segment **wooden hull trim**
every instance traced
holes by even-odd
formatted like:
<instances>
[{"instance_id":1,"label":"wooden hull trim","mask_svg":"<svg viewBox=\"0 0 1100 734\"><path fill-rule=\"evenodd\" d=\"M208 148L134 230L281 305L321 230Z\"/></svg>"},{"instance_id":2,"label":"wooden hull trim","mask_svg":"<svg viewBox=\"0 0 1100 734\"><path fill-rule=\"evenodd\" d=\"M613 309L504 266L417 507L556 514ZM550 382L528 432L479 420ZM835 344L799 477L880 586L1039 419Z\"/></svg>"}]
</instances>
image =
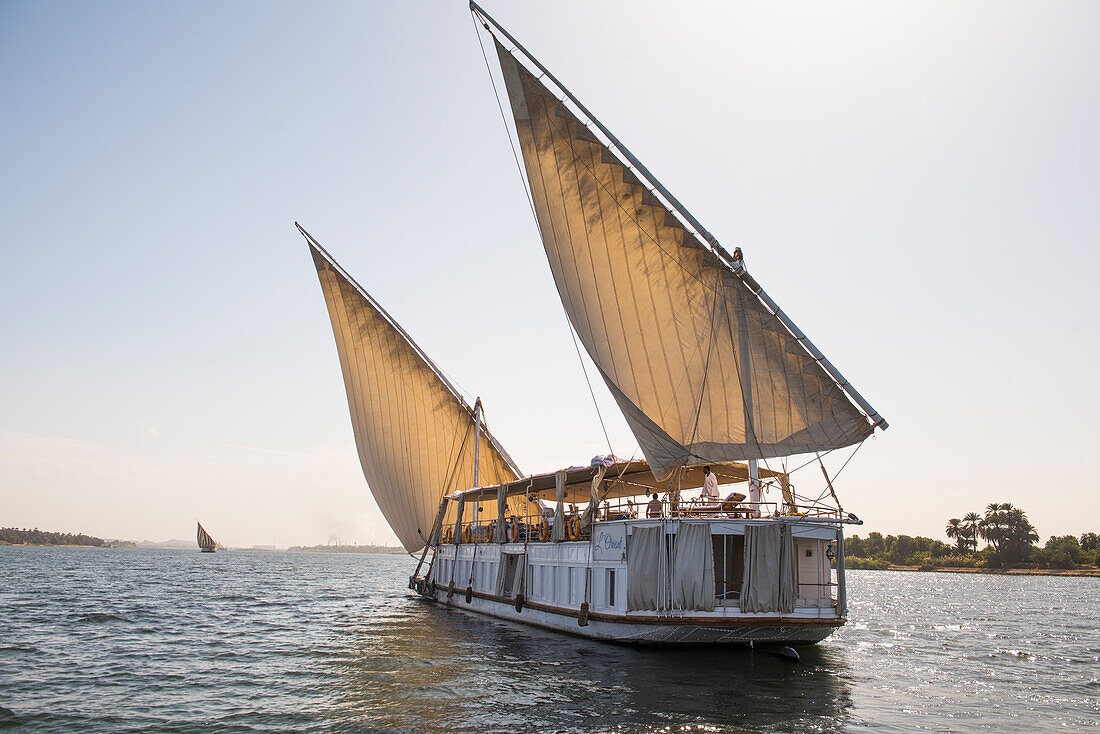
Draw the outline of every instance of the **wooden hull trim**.
<instances>
[{"instance_id":1,"label":"wooden hull trim","mask_svg":"<svg viewBox=\"0 0 1100 734\"><path fill-rule=\"evenodd\" d=\"M592 612L587 615L587 625L580 626L580 611L524 600L520 611L516 611L516 600L482 592L470 592L456 587L453 597L447 599L448 589L420 579L412 579L410 585L419 595L433 602L452 608L598 640L641 645L707 645L719 644L737 646L760 644L816 644L847 622L844 618L817 618L777 617L753 619L741 618L631 616Z\"/></svg>"}]
</instances>

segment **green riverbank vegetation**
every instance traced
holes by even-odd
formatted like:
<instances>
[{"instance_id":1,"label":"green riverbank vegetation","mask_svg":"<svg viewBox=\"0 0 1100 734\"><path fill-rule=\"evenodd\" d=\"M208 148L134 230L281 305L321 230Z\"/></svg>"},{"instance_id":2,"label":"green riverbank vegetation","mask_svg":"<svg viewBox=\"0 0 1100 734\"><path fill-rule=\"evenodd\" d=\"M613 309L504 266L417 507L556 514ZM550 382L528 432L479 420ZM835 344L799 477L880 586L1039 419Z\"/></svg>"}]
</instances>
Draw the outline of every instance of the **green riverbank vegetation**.
<instances>
[{"instance_id":1,"label":"green riverbank vegetation","mask_svg":"<svg viewBox=\"0 0 1100 734\"><path fill-rule=\"evenodd\" d=\"M945 568L1002 570L1015 569L1042 569L1065 570L1100 567L1100 534L1086 533L1080 536L1053 536L1042 546L1038 545L1039 535L1023 510L1008 503L991 503L982 515L974 512L947 521L944 534L954 543L950 545L939 540L919 536L870 534L865 539L855 535L845 539L845 566L854 569L887 569L893 567Z\"/></svg>"},{"instance_id":2,"label":"green riverbank vegetation","mask_svg":"<svg viewBox=\"0 0 1100 734\"><path fill-rule=\"evenodd\" d=\"M83 534L78 534L43 531L38 529L0 528L0 544L5 545L73 546L107 547L108 543L103 539Z\"/></svg>"}]
</instances>

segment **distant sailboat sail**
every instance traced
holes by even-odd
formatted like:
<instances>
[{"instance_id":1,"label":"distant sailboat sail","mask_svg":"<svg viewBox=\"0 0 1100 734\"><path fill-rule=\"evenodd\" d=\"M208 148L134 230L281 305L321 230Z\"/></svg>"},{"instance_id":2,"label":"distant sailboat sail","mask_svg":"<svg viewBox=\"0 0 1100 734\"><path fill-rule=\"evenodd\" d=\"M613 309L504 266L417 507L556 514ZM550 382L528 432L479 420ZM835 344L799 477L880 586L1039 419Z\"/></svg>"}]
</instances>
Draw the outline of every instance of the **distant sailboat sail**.
<instances>
[{"instance_id":1,"label":"distant sailboat sail","mask_svg":"<svg viewBox=\"0 0 1100 734\"><path fill-rule=\"evenodd\" d=\"M655 475L662 479L678 466L772 457L832 449L860 442L873 431L874 423L851 402L838 382L758 296L759 288L745 272L741 276L704 245L604 142L498 42L496 46L519 139L542 240L559 294L569 319L621 409Z\"/></svg>"},{"instance_id":2,"label":"distant sailboat sail","mask_svg":"<svg viewBox=\"0 0 1100 734\"><path fill-rule=\"evenodd\" d=\"M198 523L197 536L197 542L200 548L204 552L214 552L219 545L202 526L201 523Z\"/></svg>"},{"instance_id":3,"label":"distant sailboat sail","mask_svg":"<svg viewBox=\"0 0 1100 734\"><path fill-rule=\"evenodd\" d=\"M474 410L391 316L364 290L299 226L310 247L330 316L343 374L356 443L364 476L382 512L404 547L412 553L427 545L444 494L469 487L474 481L475 437ZM491 485L512 481L522 474L482 421L480 435L478 484ZM479 508L486 520L497 517L496 501ZM509 513L521 512L521 499L509 499ZM453 522L454 511L447 516Z\"/></svg>"}]
</instances>

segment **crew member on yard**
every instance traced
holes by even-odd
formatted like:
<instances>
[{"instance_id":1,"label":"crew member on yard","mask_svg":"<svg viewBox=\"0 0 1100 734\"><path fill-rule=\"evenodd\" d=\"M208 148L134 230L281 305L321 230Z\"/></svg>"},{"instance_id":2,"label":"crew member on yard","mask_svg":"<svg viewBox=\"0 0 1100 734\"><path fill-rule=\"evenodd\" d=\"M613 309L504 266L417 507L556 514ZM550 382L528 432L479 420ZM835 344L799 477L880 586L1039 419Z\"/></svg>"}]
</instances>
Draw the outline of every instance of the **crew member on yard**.
<instances>
[{"instance_id":1,"label":"crew member on yard","mask_svg":"<svg viewBox=\"0 0 1100 734\"><path fill-rule=\"evenodd\" d=\"M662 516L662 505L658 497L658 494L653 494L651 499L647 505L647 512L646 514L648 518L658 518Z\"/></svg>"},{"instance_id":2,"label":"crew member on yard","mask_svg":"<svg viewBox=\"0 0 1100 734\"><path fill-rule=\"evenodd\" d=\"M733 252L732 257L733 262L732 266L735 271L739 273L744 269L744 265L743 254L740 247L736 247Z\"/></svg>"},{"instance_id":3,"label":"crew member on yard","mask_svg":"<svg viewBox=\"0 0 1100 734\"><path fill-rule=\"evenodd\" d=\"M717 477L710 470L709 466L703 466L704 480L701 497L704 501L717 501L719 498L718 484Z\"/></svg>"}]
</instances>

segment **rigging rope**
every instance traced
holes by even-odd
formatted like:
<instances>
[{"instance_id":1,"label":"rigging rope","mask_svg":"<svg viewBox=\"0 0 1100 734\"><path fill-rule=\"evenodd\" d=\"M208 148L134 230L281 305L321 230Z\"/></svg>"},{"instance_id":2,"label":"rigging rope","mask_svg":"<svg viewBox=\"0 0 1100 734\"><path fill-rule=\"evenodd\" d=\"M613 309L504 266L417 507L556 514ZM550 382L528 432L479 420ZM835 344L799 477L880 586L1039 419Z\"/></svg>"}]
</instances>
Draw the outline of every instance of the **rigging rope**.
<instances>
[{"instance_id":1,"label":"rigging rope","mask_svg":"<svg viewBox=\"0 0 1100 734\"><path fill-rule=\"evenodd\" d=\"M512 153L537 230L542 240L542 233L531 191L508 124L508 119L503 107L498 89L493 76L482 38L478 29L478 23L475 12L471 11L471 18L494 94ZM567 324L598 418L610 452L614 452L597 399L580 351L575 332L567 317ZM492 34L487 24L483 23L484 27Z\"/></svg>"},{"instance_id":2,"label":"rigging rope","mask_svg":"<svg viewBox=\"0 0 1100 734\"><path fill-rule=\"evenodd\" d=\"M532 195L529 189L509 127L506 114L501 103L500 96L491 69L480 33L475 13L471 10L471 18L488 75L490 79L494 94L506 133L520 176L529 205L538 227L538 221ZM492 33L487 24L483 23L484 27Z\"/></svg>"},{"instance_id":3,"label":"rigging rope","mask_svg":"<svg viewBox=\"0 0 1100 734\"><path fill-rule=\"evenodd\" d=\"M837 472L833 475L832 479L835 481L839 476L841 472L845 469L848 464L855 456L858 452L862 446L870 436L863 439L856 447L848 458Z\"/></svg>"},{"instance_id":4,"label":"rigging rope","mask_svg":"<svg viewBox=\"0 0 1100 734\"><path fill-rule=\"evenodd\" d=\"M607 442L610 453L614 453L606 427L590 380L584 362L583 357L580 351L576 336L572 327L567 318L567 323L584 376L604 435Z\"/></svg>"}]
</instances>

